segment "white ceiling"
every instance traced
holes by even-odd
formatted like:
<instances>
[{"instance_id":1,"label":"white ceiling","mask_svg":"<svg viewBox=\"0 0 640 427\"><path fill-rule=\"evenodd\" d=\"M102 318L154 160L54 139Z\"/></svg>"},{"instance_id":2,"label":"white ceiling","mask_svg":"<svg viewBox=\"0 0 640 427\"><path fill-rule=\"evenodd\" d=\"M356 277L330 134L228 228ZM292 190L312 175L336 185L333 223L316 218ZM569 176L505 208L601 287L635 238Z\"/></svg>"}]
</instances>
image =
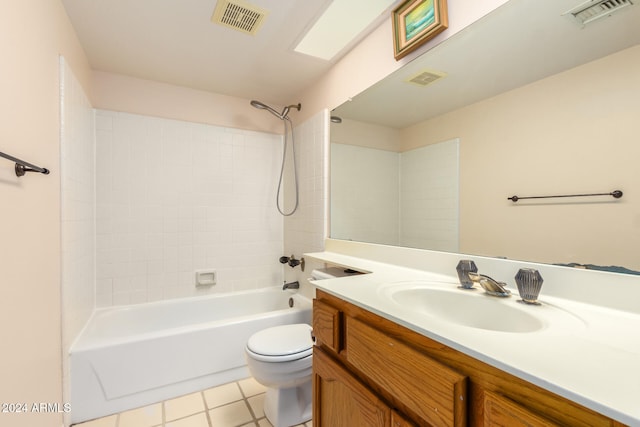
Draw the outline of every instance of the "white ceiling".
<instances>
[{"instance_id":1,"label":"white ceiling","mask_svg":"<svg viewBox=\"0 0 640 427\"><path fill-rule=\"evenodd\" d=\"M334 63L295 52L294 48L301 38L333 0L243 0L269 12L265 22L255 37L210 22L217 0L62 0L93 69L116 73L279 105L298 103L296 97L331 67ZM484 18L423 55L337 110L337 114L348 118L401 128L576 66L608 54L640 43L640 2L583 28L563 13L584 0L511 0ZM402 81L425 68L445 72L448 76L422 89ZM342 55L360 38L389 16L390 7L344 50Z\"/></svg>"},{"instance_id":2,"label":"white ceiling","mask_svg":"<svg viewBox=\"0 0 640 427\"><path fill-rule=\"evenodd\" d=\"M218 93L282 105L297 103L296 96L329 69L332 62L297 53L293 49L302 36L333 0L244 0L249 4L270 12L256 36L249 35L210 22L217 0L62 0L73 25L94 70L106 71ZM376 23L389 16L386 10Z\"/></svg>"},{"instance_id":3,"label":"white ceiling","mask_svg":"<svg viewBox=\"0 0 640 427\"><path fill-rule=\"evenodd\" d=\"M564 13L585 0L511 0L485 17L424 54L380 82L334 110L333 114L342 117L401 129L427 119L563 71L640 43L640 0L633 5L583 27ZM403 81L425 69L441 71L449 75L425 87L419 87Z\"/></svg>"}]
</instances>

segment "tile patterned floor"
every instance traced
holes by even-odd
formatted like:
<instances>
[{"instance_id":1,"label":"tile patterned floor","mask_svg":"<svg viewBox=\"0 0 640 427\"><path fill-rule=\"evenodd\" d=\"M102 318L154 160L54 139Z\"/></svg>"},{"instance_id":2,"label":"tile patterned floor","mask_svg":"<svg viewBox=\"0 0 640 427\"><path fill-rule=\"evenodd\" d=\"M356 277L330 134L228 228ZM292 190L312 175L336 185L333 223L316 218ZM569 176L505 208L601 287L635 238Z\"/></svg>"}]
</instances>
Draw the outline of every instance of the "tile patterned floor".
<instances>
[{"instance_id":1,"label":"tile patterned floor","mask_svg":"<svg viewBox=\"0 0 640 427\"><path fill-rule=\"evenodd\" d=\"M251 377L237 382L231 383L173 399L98 419L74 425L74 427L272 427L271 423L266 419L263 410L265 388ZM312 427L310 421L298 427Z\"/></svg>"}]
</instances>

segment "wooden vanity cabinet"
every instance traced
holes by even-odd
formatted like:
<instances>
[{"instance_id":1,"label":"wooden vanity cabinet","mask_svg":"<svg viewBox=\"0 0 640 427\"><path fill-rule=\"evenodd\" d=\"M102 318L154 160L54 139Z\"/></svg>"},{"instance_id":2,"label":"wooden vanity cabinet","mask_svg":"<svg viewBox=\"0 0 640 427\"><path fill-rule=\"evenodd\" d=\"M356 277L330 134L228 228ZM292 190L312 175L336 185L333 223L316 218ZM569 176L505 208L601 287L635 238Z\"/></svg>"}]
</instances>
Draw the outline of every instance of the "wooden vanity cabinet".
<instances>
[{"instance_id":1,"label":"wooden vanity cabinet","mask_svg":"<svg viewBox=\"0 0 640 427\"><path fill-rule=\"evenodd\" d=\"M623 425L591 410L495 368L325 292L318 290L314 301L313 324L316 343L313 362L313 422L315 427L362 427L381 426L388 427L431 426L530 426L606 426L619 427Z\"/></svg>"}]
</instances>

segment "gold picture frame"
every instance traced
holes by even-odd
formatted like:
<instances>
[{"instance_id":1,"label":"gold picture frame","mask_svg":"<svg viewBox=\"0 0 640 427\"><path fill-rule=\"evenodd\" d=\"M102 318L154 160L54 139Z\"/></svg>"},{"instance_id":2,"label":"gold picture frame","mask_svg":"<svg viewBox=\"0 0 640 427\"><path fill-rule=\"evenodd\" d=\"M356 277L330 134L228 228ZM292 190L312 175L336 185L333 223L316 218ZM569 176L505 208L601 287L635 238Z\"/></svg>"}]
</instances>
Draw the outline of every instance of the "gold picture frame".
<instances>
[{"instance_id":1,"label":"gold picture frame","mask_svg":"<svg viewBox=\"0 0 640 427\"><path fill-rule=\"evenodd\" d=\"M416 49L427 41L431 39L448 27L448 22L447 5L446 0L406 0L393 10L392 15L394 50L394 56L397 61Z\"/></svg>"}]
</instances>

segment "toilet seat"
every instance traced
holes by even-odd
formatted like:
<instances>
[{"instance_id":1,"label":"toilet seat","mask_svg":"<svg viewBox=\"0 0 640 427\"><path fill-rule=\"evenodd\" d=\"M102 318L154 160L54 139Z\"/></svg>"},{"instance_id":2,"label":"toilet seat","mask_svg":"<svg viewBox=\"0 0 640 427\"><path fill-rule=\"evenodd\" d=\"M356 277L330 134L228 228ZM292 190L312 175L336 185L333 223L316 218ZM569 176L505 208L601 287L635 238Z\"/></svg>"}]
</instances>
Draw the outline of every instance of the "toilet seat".
<instances>
[{"instance_id":1,"label":"toilet seat","mask_svg":"<svg viewBox=\"0 0 640 427\"><path fill-rule=\"evenodd\" d=\"M291 324L272 327L265 329L254 334L249 338L246 348L251 357L259 361L272 362L283 362L301 359L312 355L313 342L311 336L312 327L307 324Z\"/></svg>"}]
</instances>

